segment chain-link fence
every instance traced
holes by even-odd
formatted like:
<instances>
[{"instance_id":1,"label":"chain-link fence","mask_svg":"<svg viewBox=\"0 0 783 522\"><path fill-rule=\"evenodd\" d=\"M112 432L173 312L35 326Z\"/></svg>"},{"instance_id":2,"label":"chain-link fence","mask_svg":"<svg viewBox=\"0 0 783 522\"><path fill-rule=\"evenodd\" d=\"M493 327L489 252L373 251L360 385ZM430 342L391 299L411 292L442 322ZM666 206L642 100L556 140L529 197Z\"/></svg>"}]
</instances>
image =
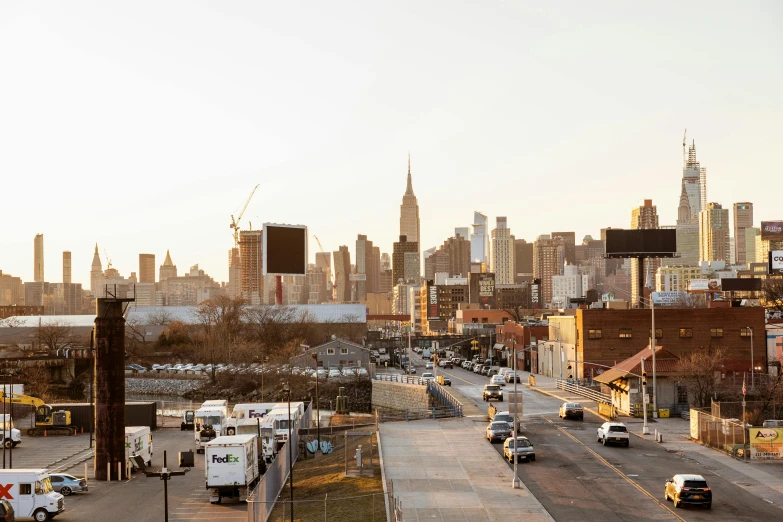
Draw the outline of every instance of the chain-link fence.
<instances>
[{"instance_id":1,"label":"chain-link fence","mask_svg":"<svg viewBox=\"0 0 783 522\"><path fill-rule=\"evenodd\" d=\"M375 493L362 495L337 498L333 498L326 494L320 500L296 500L292 501L282 498L275 502L268 503L268 508L271 514L267 522L288 522L291 518L291 511L292 505L294 512L293 519L297 521L305 521L366 522L379 522L388 520L385 505L385 493ZM283 498L288 490L284 489L281 496ZM401 518L391 520L401 522Z\"/></svg>"},{"instance_id":2,"label":"chain-link fence","mask_svg":"<svg viewBox=\"0 0 783 522\"><path fill-rule=\"evenodd\" d=\"M748 400L745 405L745 422L753 426L761 426L765 420L774 420L783 419L783 404L770 401L764 401ZM743 406L741 401L736 401L728 402L724 401L718 402L713 401L711 405L710 412L713 416L726 419L737 419L738 423L743 415Z\"/></svg>"},{"instance_id":3,"label":"chain-link fence","mask_svg":"<svg viewBox=\"0 0 783 522\"><path fill-rule=\"evenodd\" d=\"M740 459L744 459L747 440L745 431L742 425L736 419L723 419L710 414L705 411L699 411L695 417L693 413L698 410L692 410L691 418L692 430L695 429L699 440L702 444L724 452L733 457Z\"/></svg>"}]
</instances>

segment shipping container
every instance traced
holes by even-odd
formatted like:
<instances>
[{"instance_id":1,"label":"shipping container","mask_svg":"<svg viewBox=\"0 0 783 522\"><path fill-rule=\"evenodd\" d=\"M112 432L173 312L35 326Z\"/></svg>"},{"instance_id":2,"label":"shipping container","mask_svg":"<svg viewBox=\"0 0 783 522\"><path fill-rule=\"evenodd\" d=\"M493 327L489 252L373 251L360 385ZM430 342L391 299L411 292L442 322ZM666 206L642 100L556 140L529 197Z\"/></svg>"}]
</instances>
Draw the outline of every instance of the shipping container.
<instances>
[{"instance_id":1,"label":"shipping container","mask_svg":"<svg viewBox=\"0 0 783 522\"><path fill-rule=\"evenodd\" d=\"M126 402L125 411L125 426L147 426L153 431L157 429L157 402ZM88 432L90 428L90 421L92 417L90 414L90 403L60 403L58 404L52 404L53 410L63 410L71 412L72 425L80 431Z\"/></svg>"}]
</instances>

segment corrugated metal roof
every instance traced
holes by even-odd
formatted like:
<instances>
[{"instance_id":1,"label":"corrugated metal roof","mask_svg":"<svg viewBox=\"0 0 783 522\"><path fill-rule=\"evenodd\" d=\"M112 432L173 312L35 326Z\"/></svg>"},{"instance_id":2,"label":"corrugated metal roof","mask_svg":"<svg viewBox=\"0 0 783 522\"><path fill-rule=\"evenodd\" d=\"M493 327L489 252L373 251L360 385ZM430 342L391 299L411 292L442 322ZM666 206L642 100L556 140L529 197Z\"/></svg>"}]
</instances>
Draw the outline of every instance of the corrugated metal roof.
<instances>
[{"instance_id":1,"label":"corrugated metal roof","mask_svg":"<svg viewBox=\"0 0 783 522\"><path fill-rule=\"evenodd\" d=\"M48 315L46 316L14 316L1 321L6 321L6 324L21 327L39 327L39 319L41 325L48 325L56 323L74 327L94 327L95 315Z\"/></svg>"}]
</instances>

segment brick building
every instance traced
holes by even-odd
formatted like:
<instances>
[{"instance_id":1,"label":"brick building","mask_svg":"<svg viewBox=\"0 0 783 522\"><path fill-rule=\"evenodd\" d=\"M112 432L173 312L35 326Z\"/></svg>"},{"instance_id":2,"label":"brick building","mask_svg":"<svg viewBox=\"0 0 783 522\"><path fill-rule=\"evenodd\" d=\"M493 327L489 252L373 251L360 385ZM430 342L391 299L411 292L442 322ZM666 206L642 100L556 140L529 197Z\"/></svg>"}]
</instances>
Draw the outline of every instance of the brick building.
<instances>
[{"instance_id":1,"label":"brick building","mask_svg":"<svg viewBox=\"0 0 783 522\"><path fill-rule=\"evenodd\" d=\"M518 371L527 371L538 367L537 352L530 349L532 343L536 343L549 337L548 326L542 325L532 325L519 324L513 321L508 321L496 328L497 336L497 341L494 346L495 351L493 358L499 356L506 361L508 367L513 367L512 351L516 350Z\"/></svg>"},{"instance_id":2,"label":"brick building","mask_svg":"<svg viewBox=\"0 0 783 522\"><path fill-rule=\"evenodd\" d=\"M725 372L740 372L749 371L751 367L751 334L753 339L755 366L765 372L767 367L767 356L765 346L765 313L762 307L735 307L731 308L662 308L655 311L656 344L680 358L695 350L714 348L726 348L727 354L724 365ZM651 311L647 309L614 310L610 309L576 310L575 331L579 378L585 377L585 361L588 367L586 375L590 375L589 363L612 366L629 358L649 345L651 330Z\"/></svg>"}]
</instances>

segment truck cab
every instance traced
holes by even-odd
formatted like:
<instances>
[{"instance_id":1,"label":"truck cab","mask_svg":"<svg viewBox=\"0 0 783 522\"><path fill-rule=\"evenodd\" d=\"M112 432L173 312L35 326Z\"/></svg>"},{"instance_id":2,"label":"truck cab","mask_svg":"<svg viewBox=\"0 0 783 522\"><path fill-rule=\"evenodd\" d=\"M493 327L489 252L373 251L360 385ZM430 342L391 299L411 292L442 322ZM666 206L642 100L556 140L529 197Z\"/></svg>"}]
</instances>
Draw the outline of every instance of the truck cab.
<instances>
[{"instance_id":1,"label":"truck cab","mask_svg":"<svg viewBox=\"0 0 783 522\"><path fill-rule=\"evenodd\" d=\"M15 429L13 421L10 414L0 414L0 425L2 426L3 434L3 441L2 443L5 448L15 447L21 443L21 434L19 429Z\"/></svg>"},{"instance_id":2,"label":"truck cab","mask_svg":"<svg viewBox=\"0 0 783 522\"><path fill-rule=\"evenodd\" d=\"M61 494L54 492L49 477L48 469L2 469L0 473L0 487L4 492L4 497L12 506L17 517L31 517L37 522L43 522L58 515L64 511L64 498Z\"/></svg>"},{"instance_id":3,"label":"truck cab","mask_svg":"<svg viewBox=\"0 0 783 522\"><path fill-rule=\"evenodd\" d=\"M226 401L206 401L194 414L194 434L197 453L203 453L205 444L217 437L222 435L228 415Z\"/></svg>"}]
</instances>

